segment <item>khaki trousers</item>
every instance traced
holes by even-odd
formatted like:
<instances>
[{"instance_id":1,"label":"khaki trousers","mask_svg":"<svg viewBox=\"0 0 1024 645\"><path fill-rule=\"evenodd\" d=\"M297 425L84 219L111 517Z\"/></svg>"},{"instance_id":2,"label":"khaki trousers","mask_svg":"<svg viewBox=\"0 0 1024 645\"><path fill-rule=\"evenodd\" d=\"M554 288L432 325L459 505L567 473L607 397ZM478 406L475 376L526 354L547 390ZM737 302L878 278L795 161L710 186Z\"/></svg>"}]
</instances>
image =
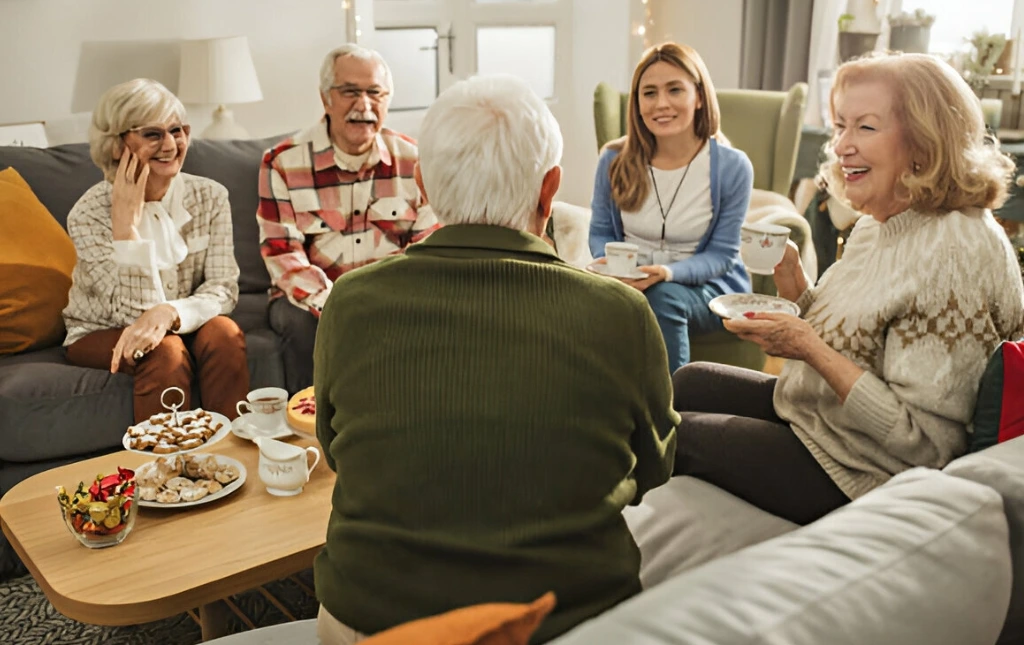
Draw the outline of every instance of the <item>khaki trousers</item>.
<instances>
[{"instance_id":1,"label":"khaki trousers","mask_svg":"<svg viewBox=\"0 0 1024 645\"><path fill-rule=\"evenodd\" d=\"M160 401L161 393L170 386L180 387L186 395L182 410L191 409L191 391L193 380L197 378L204 409L222 414L231 419L237 418L236 403L245 398L249 390L249 375L244 334L233 320L224 316L216 316L190 335L167 334L159 345L132 366L122 360L118 371L134 376L134 410L135 424L147 419L152 415L166 411ZM109 371L112 353L124 329L118 328L92 332L66 348L67 360L75 365Z\"/></svg>"},{"instance_id":2,"label":"khaki trousers","mask_svg":"<svg viewBox=\"0 0 1024 645\"><path fill-rule=\"evenodd\" d=\"M317 620L317 635L321 645L353 645L366 639L367 637L346 626L335 618L321 605L319 609Z\"/></svg>"}]
</instances>

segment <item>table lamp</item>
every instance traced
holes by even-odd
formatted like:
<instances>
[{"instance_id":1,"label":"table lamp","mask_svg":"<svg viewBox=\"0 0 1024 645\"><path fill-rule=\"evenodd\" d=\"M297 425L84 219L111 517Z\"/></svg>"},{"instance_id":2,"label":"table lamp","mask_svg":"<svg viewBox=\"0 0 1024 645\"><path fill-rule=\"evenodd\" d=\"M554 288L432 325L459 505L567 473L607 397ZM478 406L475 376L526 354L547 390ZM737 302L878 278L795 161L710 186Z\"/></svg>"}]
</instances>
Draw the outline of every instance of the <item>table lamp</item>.
<instances>
[{"instance_id":1,"label":"table lamp","mask_svg":"<svg viewBox=\"0 0 1024 645\"><path fill-rule=\"evenodd\" d=\"M183 103L219 105L213 113L213 122L199 136L209 139L240 139L249 138L248 132L234 121L233 113L225 105L259 101L263 99L246 36L182 41L178 96Z\"/></svg>"}]
</instances>

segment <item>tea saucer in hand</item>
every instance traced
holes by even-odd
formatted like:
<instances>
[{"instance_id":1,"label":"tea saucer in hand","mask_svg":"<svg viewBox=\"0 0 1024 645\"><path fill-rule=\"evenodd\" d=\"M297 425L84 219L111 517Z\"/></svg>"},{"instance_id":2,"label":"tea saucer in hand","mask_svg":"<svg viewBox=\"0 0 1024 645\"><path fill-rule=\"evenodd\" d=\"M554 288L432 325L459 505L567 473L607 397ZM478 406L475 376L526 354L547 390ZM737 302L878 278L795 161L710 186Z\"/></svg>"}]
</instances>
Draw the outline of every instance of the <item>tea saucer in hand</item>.
<instances>
[{"instance_id":1,"label":"tea saucer in hand","mask_svg":"<svg viewBox=\"0 0 1024 645\"><path fill-rule=\"evenodd\" d=\"M639 280L648 278L650 276L638 268L635 268L627 274L621 275L611 273L607 264L594 262L585 268L589 271L607 277L629 279Z\"/></svg>"},{"instance_id":2,"label":"tea saucer in hand","mask_svg":"<svg viewBox=\"0 0 1024 645\"><path fill-rule=\"evenodd\" d=\"M245 440L252 441L257 438L267 438L276 439L290 436L294 433L287 425L283 423L275 429L271 430L266 430L255 426L250 422L248 418L252 413L246 413L236 418L231 424L231 432L236 436Z\"/></svg>"},{"instance_id":3,"label":"tea saucer in hand","mask_svg":"<svg viewBox=\"0 0 1024 645\"><path fill-rule=\"evenodd\" d=\"M738 293L719 296L710 301L709 306L712 312L724 319L745 319L744 313L782 313L800 316L800 309L796 304L788 300L778 297L760 294Z\"/></svg>"}]
</instances>

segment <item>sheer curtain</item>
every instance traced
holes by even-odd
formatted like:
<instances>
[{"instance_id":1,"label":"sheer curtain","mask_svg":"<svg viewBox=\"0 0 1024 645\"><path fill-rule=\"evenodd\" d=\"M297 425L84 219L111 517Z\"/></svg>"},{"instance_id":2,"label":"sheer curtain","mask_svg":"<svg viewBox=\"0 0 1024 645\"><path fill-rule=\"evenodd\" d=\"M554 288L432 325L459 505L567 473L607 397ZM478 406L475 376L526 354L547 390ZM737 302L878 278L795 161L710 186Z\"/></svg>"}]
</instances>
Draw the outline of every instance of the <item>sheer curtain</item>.
<instances>
[{"instance_id":1,"label":"sheer curtain","mask_svg":"<svg viewBox=\"0 0 1024 645\"><path fill-rule=\"evenodd\" d=\"M788 90L794 83L808 80L808 64L812 27L812 15L816 5L839 4L835 1L793 0L744 0L743 11L743 36L741 54L740 87L749 89Z\"/></svg>"}]
</instances>

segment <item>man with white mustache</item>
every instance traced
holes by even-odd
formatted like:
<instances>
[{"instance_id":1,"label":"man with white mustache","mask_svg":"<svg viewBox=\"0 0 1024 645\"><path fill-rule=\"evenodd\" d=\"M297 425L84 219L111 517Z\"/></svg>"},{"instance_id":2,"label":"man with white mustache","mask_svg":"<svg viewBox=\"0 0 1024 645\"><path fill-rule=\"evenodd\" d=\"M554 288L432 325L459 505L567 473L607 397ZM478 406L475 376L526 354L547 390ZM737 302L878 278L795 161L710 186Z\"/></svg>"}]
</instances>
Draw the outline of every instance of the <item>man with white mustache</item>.
<instances>
[{"instance_id":1,"label":"man with white mustache","mask_svg":"<svg viewBox=\"0 0 1024 645\"><path fill-rule=\"evenodd\" d=\"M266 151L259 172L259 205L257 213L262 251L272 282L269 316L270 326L282 337L286 387L293 393L312 385L312 353L319 315L335 280L344 273L402 251L409 245L426 237L440 225L415 184L414 170L418 157L417 145L411 138L383 127L393 90L392 74L378 52L348 43L327 53L320 71L320 93L326 115L318 122Z\"/></svg>"}]
</instances>

